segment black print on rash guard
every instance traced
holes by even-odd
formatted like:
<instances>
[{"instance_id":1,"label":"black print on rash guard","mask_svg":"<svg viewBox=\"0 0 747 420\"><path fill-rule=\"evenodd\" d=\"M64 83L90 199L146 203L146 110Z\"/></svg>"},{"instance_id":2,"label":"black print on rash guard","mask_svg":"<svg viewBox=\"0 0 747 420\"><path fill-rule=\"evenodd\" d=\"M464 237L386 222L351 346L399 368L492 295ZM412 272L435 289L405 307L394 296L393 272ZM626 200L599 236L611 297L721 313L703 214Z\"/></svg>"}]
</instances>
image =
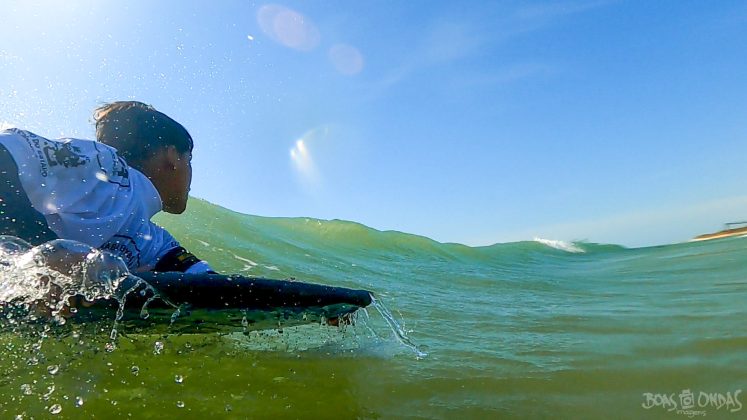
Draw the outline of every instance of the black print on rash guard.
<instances>
[{"instance_id":1,"label":"black print on rash guard","mask_svg":"<svg viewBox=\"0 0 747 420\"><path fill-rule=\"evenodd\" d=\"M87 164L91 160L88 156L83 155L79 147L74 146L69 143L45 142L45 145L43 149L50 166L63 165L65 168L76 167Z\"/></svg>"},{"instance_id":2,"label":"black print on rash guard","mask_svg":"<svg viewBox=\"0 0 747 420\"><path fill-rule=\"evenodd\" d=\"M49 175L49 164L40 144L48 140L30 132L16 128L12 128L8 130L19 135L25 139L30 148L34 151L35 157L39 160L40 166L40 175L45 178Z\"/></svg>"},{"instance_id":3,"label":"black print on rash guard","mask_svg":"<svg viewBox=\"0 0 747 420\"><path fill-rule=\"evenodd\" d=\"M114 237L99 248L105 250L114 254L122 259L131 270L140 266L140 250L132 237L121 235L114 235Z\"/></svg>"}]
</instances>

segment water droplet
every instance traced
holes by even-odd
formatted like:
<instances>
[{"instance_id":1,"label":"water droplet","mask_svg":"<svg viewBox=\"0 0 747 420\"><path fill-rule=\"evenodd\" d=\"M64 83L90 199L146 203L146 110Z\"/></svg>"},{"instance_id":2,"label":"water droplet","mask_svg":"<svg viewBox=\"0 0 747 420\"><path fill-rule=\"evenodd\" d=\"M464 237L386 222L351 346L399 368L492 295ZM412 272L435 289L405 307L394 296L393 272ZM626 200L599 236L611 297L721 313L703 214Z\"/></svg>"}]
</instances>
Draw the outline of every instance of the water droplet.
<instances>
[{"instance_id":1,"label":"water droplet","mask_svg":"<svg viewBox=\"0 0 747 420\"><path fill-rule=\"evenodd\" d=\"M49 374L54 375L56 375L59 371L59 366L55 365L49 365L47 369Z\"/></svg>"},{"instance_id":2,"label":"water droplet","mask_svg":"<svg viewBox=\"0 0 747 420\"><path fill-rule=\"evenodd\" d=\"M159 341L156 341L154 345L154 349L153 353L156 355L160 355L164 348L164 346L163 342Z\"/></svg>"},{"instance_id":3,"label":"water droplet","mask_svg":"<svg viewBox=\"0 0 747 420\"><path fill-rule=\"evenodd\" d=\"M133 365L131 368L131 373L136 376L139 374L139 367L137 365Z\"/></svg>"},{"instance_id":4,"label":"water droplet","mask_svg":"<svg viewBox=\"0 0 747 420\"><path fill-rule=\"evenodd\" d=\"M77 407L81 407L84 403L84 402L82 398L83 397L77 396L75 400L75 406Z\"/></svg>"},{"instance_id":5,"label":"water droplet","mask_svg":"<svg viewBox=\"0 0 747 420\"><path fill-rule=\"evenodd\" d=\"M111 400L111 404L114 406L115 406L119 403L115 400Z\"/></svg>"},{"instance_id":6,"label":"water droplet","mask_svg":"<svg viewBox=\"0 0 747 420\"><path fill-rule=\"evenodd\" d=\"M55 390L55 385L50 385L52 386L47 387L47 393L43 395L43 399L46 400L48 400L54 392Z\"/></svg>"},{"instance_id":7,"label":"water droplet","mask_svg":"<svg viewBox=\"0 0 747 420\"><path fill-rule=\"evenodd\" d=\"M230 404L226 404L225 407L225 411L227 412L231 412L232 410L232 406Z\"/></svg>"},{"instance_id":8,"label":"water droplet","mask_svg":"<svg viewBox=\"0 0 747 420\"><path fill-rule=\"evenodd\" d=\"M21 387L21 391L22 391L24 395L31 395L33 394L33 390L30 384L22 384Z\"/></svg>"},{"instance_id":9,"label":"water droplet","mask_svg":"<svg viewBox=\"0 0 747 420\"><path fill-rule=\"evenodd\" d=\"M105 351L109 353L113 352L116 348L116 346L113 342L109 342L105 344Z\"/></svg>"},{"instance_id":10,"label":"water droplet","mask_svg":"<svg viewBox=\"0 0 747 420\"><path fill-rule=\"evenodd\" d=\"M184 379L182 375L175 375L175 382L178 384L184 383L183 382Z\"/></svg>"},{"instance_id":11,"label":"water droplet","mask_svg":"<svg viewBox=\"0 0 747 420\"><path fill-rule=\"evenodd\" d=\"M49 412L52 414L56 414L54 415L61 413L62 409L62 408L60 404L54 404L49 408Z\"/></svg>"},{"instance_id":12,"label":"water droplet","mask_svg":"<svg viewBox=\"0 0 747 420\"><path fill-rule=\"evenodd\" d=\"M177 400L176 405L179 408L183 408L185 405L186 404L182 401L178 401Z\"/></svg>"}]
</instances>

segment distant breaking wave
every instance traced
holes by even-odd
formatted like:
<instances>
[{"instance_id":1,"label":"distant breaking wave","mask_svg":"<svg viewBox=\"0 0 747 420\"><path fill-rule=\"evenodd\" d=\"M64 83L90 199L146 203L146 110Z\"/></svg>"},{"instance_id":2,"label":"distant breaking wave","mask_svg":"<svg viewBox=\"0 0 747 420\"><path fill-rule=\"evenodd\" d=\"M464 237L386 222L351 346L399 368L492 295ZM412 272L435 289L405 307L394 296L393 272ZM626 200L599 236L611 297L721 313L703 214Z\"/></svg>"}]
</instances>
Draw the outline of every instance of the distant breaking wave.
<instances>
[{"instance_id":1,"label":"distant breaking wave","mask_svg":"<svg viewBox=\"0 0 747 420\"><path fill-rule=\"evenodd\" d=\"M535 237L533 240L536 242L553 248L571 253L585 253L586 251L577 245L573 243L560 240L556 240L546 239Z\"/></svg>"}]
</instances>

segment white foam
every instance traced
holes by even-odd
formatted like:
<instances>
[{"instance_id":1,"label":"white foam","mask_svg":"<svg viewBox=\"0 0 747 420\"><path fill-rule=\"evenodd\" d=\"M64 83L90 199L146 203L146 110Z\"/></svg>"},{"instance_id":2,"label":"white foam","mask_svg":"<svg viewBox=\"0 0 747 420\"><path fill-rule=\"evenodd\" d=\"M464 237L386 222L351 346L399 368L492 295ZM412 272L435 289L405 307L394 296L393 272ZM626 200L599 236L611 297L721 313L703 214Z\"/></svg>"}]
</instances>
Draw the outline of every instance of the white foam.
<instances>
[{"instance_id":1,"label":"white foam","mask_svg":"<svg viewBox=\"0 0 747 420\"><path fill-rule=\"evenodd\" d=\"M533 240L544 245L560 250L571 253L584 253L585 251L581 248L573 243L560 240L556 240L546 239L535 237Z\"/></svg>"},{"instance_id":2,"label":"white foam","mask_svg":"<svg viewBox=\"0 0 747 420\"><path fill-rule=\"evenodd\" d=\"M251 267L259 265L257 263L249 259L241 257L235 254L232 254L235 259L236 257L236 259L249 264Z\"/></svg>"}]
</instances>

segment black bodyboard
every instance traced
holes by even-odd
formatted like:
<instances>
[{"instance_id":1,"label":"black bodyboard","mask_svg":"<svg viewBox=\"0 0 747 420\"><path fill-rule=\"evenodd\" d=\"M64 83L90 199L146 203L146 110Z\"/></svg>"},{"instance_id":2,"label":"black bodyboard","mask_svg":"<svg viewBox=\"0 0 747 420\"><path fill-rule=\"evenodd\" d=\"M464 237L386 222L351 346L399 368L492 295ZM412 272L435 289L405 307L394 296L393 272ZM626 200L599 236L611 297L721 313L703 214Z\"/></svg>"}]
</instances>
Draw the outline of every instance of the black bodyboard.
<instances>
[{"instance_id":1,"label":"black bodyboard","mask_svg":"<svg viewBox=\"0 0 747 420\"><path fill-rule=\"evenodd\" d=\"M281 280L235 275L203 274L190 274L171 272L156 273L148 272L129 277L118 286L121 292L127 291L124 308L120 321L138 330L182 332L206 332L272 328L327 321L336 323L340 319L372 303L371 293L365 290L359 290L288 280ZM82 322L113 319L120 305L118 300L97 301L91 308L79 307L72 321ZM155 289L159 297L154 297L153 291L144 284L138 284L138 277Z\"/></svg>"}]
</instances>

